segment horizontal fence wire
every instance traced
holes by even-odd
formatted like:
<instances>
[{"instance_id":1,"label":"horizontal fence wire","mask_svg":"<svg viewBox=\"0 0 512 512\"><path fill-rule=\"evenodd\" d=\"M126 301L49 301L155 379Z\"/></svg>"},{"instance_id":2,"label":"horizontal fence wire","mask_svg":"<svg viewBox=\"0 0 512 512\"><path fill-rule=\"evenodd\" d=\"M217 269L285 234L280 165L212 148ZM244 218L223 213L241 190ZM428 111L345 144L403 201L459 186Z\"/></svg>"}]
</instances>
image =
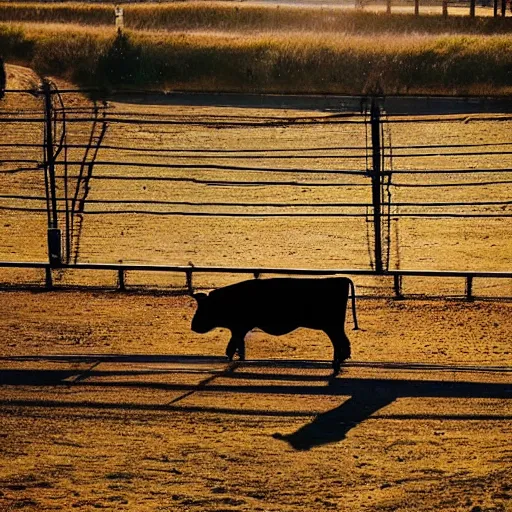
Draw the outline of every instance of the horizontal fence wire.
<instances>
[{"instance_id":1,"label":"horizontal fence wire","mask_svg":"<svg viewBox=\"0 0 512 512\"><path fill-rule=\"evenodd\" d=\"M431 153L413 153L397 154L394 152L396 148L393 148L393 152L392 155L393 159L410 158L449 157L472 156L485 156L494 155L496 156L511 155L512 151L478 151L471 151L452 153L445 153L441 152ZM386 157L390 157L389 153L385 151L384 156Z\"/></svg>"},{"instance_id":2,"label":"horizontal fence wire","mask_svg":"<svg viewBox=\"0 0 512 512\"><path fill-rule=\"evenodd\" d=\"M0 159L0 164L1 164L23 163L38 164L41 162L39 160L35 159Z\"/></svg>"},{"instance_id":3,"label":"horizontal fence wire","mask_svg":"<svg viewBox=\"0 0 512 512\"><path fill-rule=\"evenodd\" d=\"M410 170L398 170L394 169L391 171L385 171L381 174L386 175L413 174L417 175L426 174L424 175L433 174L455 174L453 175L470 174L494 173L498 174L503 173L512 173L512 168L482 168L480 169L432 169Z\"/></svg>"},{"instance_id":4,"label":"horizontal fence wire","mask_svg":"<svg viewBox=\"0 0 512 512\"><path fill-rule=\"evenodd\" d=\"M341 208L362 208L371 207L371 204L363 203L264 203L222 202L200 202L184 201L152 200L108 199L87 199L87 204L148 204L178 206L209 207L225 206L230 207L273 207L277 208L288 207L332 208L336 207ZM33 201L46 201L46 197L42 196L10 195L1 194L0 199L15 199ZM57 202L64 202L65 198L57 198Z\"/></svg>"},{"instance_id":5,"label":"horizontal fence wire","mask_svg":"<svg viewBox=\"0 0 512 512\"><path fill-rule=\"evenodd\" d=\"M263 121L259 122L226 120L221 122L217 120L205 121L158 119L154 119L128 118L124 119L116 117L107 117L104 121L110 124L145 125L165 125L188 126L200 126L209 127L213 126L234 127L261 127L259 128L305 125L345 125L349 124L358 125L364 125L364 120L343 120L326 118L321 120L287 119L280 119L273 121ZM0 123L44 123L44 117L11 118L10 117L0 117ZM85 118L72 118L66 119L66 123L89 123L94 122L95 118L83 117Z\"/></svg>"},{"instance_id":6,"label":"horizontal fence wire","mask_svg":"<svg viewBox=\"0 0 512 512\"><path fill-rule=\"evenodd\" d=\"M161 154L166 155L171 154L173 158L186 159L211 158L213 154L215 159L259 159L272 160L276 159L297 160L315 158L316 160L321 159L336 159L340 160L351 159L366 158L366 153L342 154L305 155L286 153L294 150L252 150L250 154L248 151L238 151L234 150L228 153L221 150L187 150L183 149L179 150L136 148L117 148L113 146L102 146L102 150L128 151L142 153L148 156L157 156ZM512 151L482 151L478 152L469 152L447 153L438 152L434 153L418 153L392 154L393 159L408 158L454 157L469 156L486 156L493 155L497 156L512 155ZM86 146L79 147L67 146L66 149L85 149ZM350 151L345 148L340 148L339 151ZM385 152L384 157L390 157L391 155ZM277 151L285 153L280 155L275 154ZM301 150L305 152L313 152L313 150ZM262 154L254 154L258 152Z\"/></svg>"},{"instance_id":7,"label":"horizontal fence wire","mask_svg":"<svg viewBox=\"0 0 512 512\"><path fill-rule=\"evenodd\" d=\"M340 151L344 150L355 151L365 151L367 147L361 146L341 146L319 147L277 148L246 149L204 148L188 148L184 149L174 148L145 148L133 146L125 146L102 144L101 148L104 149L120 151L135 151L144 153L148 152L163 153L179 153L218 154L216 153L227 154L266 153L289 152L289 151L298 152ZM0 147L16 147L43 148L44 144L34 143L30 144L0 143ZM63 149L86 149L88 144L75 144L69 143L62 145Z\"/></svg>"},{"instance_id":8,"label":"horizontal fence wire","mask_svg":"<svg viewBox=\"0 0 512 512\"><path fill-rule=\"evenodd\" d=\"M268 267L256 266L252 267L230 266L174 265L127 263L104 263L85 262L70 264L61 264L53 269L80 269L122 271L176 272L191 273L243 273L255 275L271 274L304 275L365 275L369 276L376 275L375 269L367 269L328 268L322 269L302 268ZM506 279L512 277L512 272L508 271L449 270L431 270L393 269L383 271L381 276L424 277L480 278L489 278ZM22 262L0 261L0 267L11 268L52 268L49 262L33 261Z\"/></svg>"},{"instance_id":9,"label":"horizontal fence wire","mask_svg":"<svg viewBox=\"0 0 512 512\"><path fill-rule=\"evenodd\" d=\"M316 160L326 160L330 159L343 160L347 160L362 159L366 157L365 153L351 154L310 155L284 154L280 155L272 154L269 155L241 153L237 154L218 154L219 152L213 152L193 153L187 150L181 150L180 153L192 153L190 154L179 154L171 153L174 159L189 159L193 160L210 158L214 158L220 160L237 160L241 159L248 160L301 160L314 158ZM160 152L150 153L151 150L147 150L145 156L153 157L160 156ZM134 149L130 151L139 151Z\"/></svg>"},{"instance_id":10,"label":"horizontal fence wire","mask_svg":"<svg viewBox=\"0 0 512 512\"><path fill-rule=\"evenodd\" d=\"M130 167L153 168L180 170L200 170L227 171L256 172L307 174L336 174L357 175L362 176L367 172L362 170L330 169L304 169L299 167L293 168L265 167L243 166L239 166L216 164L205 164L201 163L193 164L177 164L117 161L94 161L94 166L109 166ZM68 166L79 166L84 163L80 161L56 161L55 165L63 165L67 163Z\"/></svg>"},{"instance_id":11,"label":"horizontal fence wire","mask_svg":"<svg viewBox=\"0 0 512 512\"><path fill-rule=\"evenodd\" d=\"M179 153L183 152L192 153L233 153L237 154L254 153L270 153L291 151L289 148L233 149L217 148L188 148L184 149L174 148L144 148L133 146L126 146L102 144L102 149L125 151L131 151L163 153ZM490 143L448 144L416 145L393 145L393 151L402 150L423 149L427 150L467 148L512 146L512 142L492 142ZM317 146L313 147L294 147L293 152L338 151L344 150L357 151L366 151L366 146ZM44 148L44 144L39 143L0 143L0 147ZM85 144L78 144L69 143L62 144L62 148L71 149L85 149L89 146ZM467 153L446 153L446 155L463 155ZM501 154L501 152L489 152L489 154ZM413 157L418 154L412 154Z\"/></svg>"},{"instance_id":12,"label":"horizontal fence wire","mask_svg":"<svg viewBox=\"0 0 512 512\"><path fill-rule=\"evenodd\" d=\"M483 116L476 113L468 113L466 114L459 114L445 115L441 117L433 117L432 115L426 114L420 117L411 117L404 113L404 117L395 114L386 121L388 124L412 124L439 123L468 122L474 123L479 122L490 122L488 121L507 122L512 121L512 115L503 114L493 115L487 115Z\"/></svg>"},{"instance_id":13,"label":"horizontal fence wire","mask_svg":"<svg viewBox=\"0 0 512 512\"><path fill-rule=\"evenodd\" d=\"M28 167L20 166L15 168L1 169L0 171L0 175L16 175L31 172L40 171L44 168L42 164L39 164L35 167Z\"/></svg>"},{"instance_id":14,"label":"horizontal fence wire","mask_svg":"<svg viewBox=\"0 0 512 512\"><path fill-rule=\"evenodd\" d=\"M366 170L350 169L306 169L298 167L294 168L266 167L240 166L234 166L218 164L175 164L159 163L116 161L95 161L93 166L107 166L155 168L178 170L204 170L227 171L259 172L309 174L332 174L362 176L368 176L372 173ZM384 176L388 175L407 174L419 175L424 174L453 174L457 175L464 174L501 173L512 173L512 168L482 168L480 169L425 169L417 170L407 169L387 171L380 172ZM68 161L66 165L71 166L83 165L81 161ZM55 165L63 165L67 162L61 161L56 161Z\"/></svg>"},{"instance_id":15,"label":"horizontal fence wire","mask_svg":"<svg viewBox=\"0 0 512 512\"><path fill-rule=\"evenodd\" d=\"M142 119L143 114L138 118L106 117L105 121L110 124L145 125L154 125L199 126L210 127L214 125L220 127L251 127L268 128L287 126L322 125L365 125L364 119L340 119L336 117L314 118L307 119L301 118L277 118L271 121L246 121L224 120L221 122L217 120L196 121L188 119L184 120L174 119ZM435 118L429 116L425 119L395 119L391 118L385 122L389 124L434 123L452 123L455 121L460 121L460 117L447 119L443 117ZM40 123L44 122L44 117L37 117L15 118L4 114L4 117L0 117L0 123ZM471 118L471 122L508 121L512 121L512 116L507 117L489 117L481 118L479 117ZM71 123L89 123L94 122L95 118L91 117L71 117L65 121Z\"/></svg>"},{"instance_id":16,"label":"horizontal fence wire","mask_svg":"<svg viewBox=\"0 0 512 512\"><path fill-rule=\"evenodd\" d=\"M505 185L512 184L512 180L497 180L495 181L481 181L475 182L437 183L405 183L393 182L392 186L398 188L434 188L457 187L479 187L484 186Z\"/></svg>"},{"instance_id":17,"label":"horizontal fence wire","mask_svg":"<svg viewBox=\"0 0 512 512\"><path fill-rule=\"evenodd\" d=\"M326 218L349 217L359 217L369 219L372 215L368 213L356 213L334 212L327 213L309 212L288 212L284 213L256 212L252 213L248 212L234 212L218 211L214 212L194 211L170 211L150 210L127 209L123 210L85 210L80 212L81 215L144 215L167 216L213 217L238 217L242 218L247 217L255 218L276 217L321 217ZM428 213L397 212L390 215L390 218L412 217L413 218L430 218L434 219L445 218L501 218L512 217L512 213L464 213L450 212ZM9 206L0 206L0 210L33 213L47 213L46 208L15 207ZM56 209L57 213L62 214L67 211L63 209Z\"/></svg>"},{"instance_id":18,"label":"horizontal fence wire","mask_svg":"<svg viewBox=\"0 0 512 512\"><path fill-rule=\"evenodd\" d=\"M364 213L340 213L342 212L328 213L300 212L294 213L271 213L265 212L253 213L243 212L245 213L225 212L196 212L147 210L127 209L125 210L86 210L79 213L82 215L118 215L122 214L137 215L174 216L209 217L255 217L259 218L268 217L361 217L365 218L369 216ZM30 208L18 207L0 206L0 210L19 211L37 213L45 213L48 211L43 208ZM57 209L57 213L61 214L65 213L65 209Z\"/></svg>"},{"instance_id":19,"label":"horizontal fence wire","mask_svg":"<svg viewBox=\"0 0 512 512\"><path fill-rule=\"evenodd\" d=\"M276 160L280 159L293 160L299 160L312 158L326 160L330 159L349 160L366 158L366 153L341 154L337 153L314 155L308 154L304 155L295 153L307 152L312 154L320 149L306 149L243 150L230 150L232 151L209 149L204 150L184 149L155 149L131 147L124 147L104 145L103 150L134 152L148 156L171 155L175 158L182 159L195 159L206 158L225 159L239 159L250 160L255 159ZM512 151L471 151L459 152L401 153L395 153L397 148L393 148L393 153L383 152L385 158L399 159L404 158L410 159L419 158L437 158L441 157L454 158L465 156L497 156L512 155ZM356 148L325 148L321 151L356 151ZM65 145L62 149L86 149L87 145ZM37 149L44 145L14 145L10 147L23 147ZM13 162L18 160L3 160ZM284 154L275 154L279 152Z\"/></svg>"},{"instance_id":20,"label":"horizontal fence wire","mask_svg":"<svg viewBox=\"0 0 512 512\"><path fill-rule=\"evenodd\" d=\"M129 181L170 182L184 182L202 185L217 186L221 187L225 186L256 187L276 186L299 187L369 187L368 183L321 182L297 181L262 181L252 180L248 181L240 180L219 180L184 177L154 176L99 175L94 174L93 180ZM65 175L56 175L57 178L63 179ZM68 177L69 180L76 180L78 177Z\"/></svg>"},{"instance_id":21,"label":"horizontal fence wire","mask_svg":"<svg viewBox=\"0 0 512 512\"><path fill-rule=\"evenodd\" d=\"M369 203L345 203L341 202L323 203L275 203L263 202L259 203L241 202L204 202L182 201L156 200L152 199L148 200L126 199L88 199L87 204L147 204L181 206L208 207L262 207L281 208L285 207L332 208L369 208L373 205ZM440 207L457 206L464 207L487 206L503 206L512 205L512 200L505 201L481 201L459 202L388 202L389 207ZM46 196L36 196L5 194L0 194L0 199L9 199L35 201L46 201ZM57 197L56 202L63 202L67 199Z\"/></svg>"}]
</instances>

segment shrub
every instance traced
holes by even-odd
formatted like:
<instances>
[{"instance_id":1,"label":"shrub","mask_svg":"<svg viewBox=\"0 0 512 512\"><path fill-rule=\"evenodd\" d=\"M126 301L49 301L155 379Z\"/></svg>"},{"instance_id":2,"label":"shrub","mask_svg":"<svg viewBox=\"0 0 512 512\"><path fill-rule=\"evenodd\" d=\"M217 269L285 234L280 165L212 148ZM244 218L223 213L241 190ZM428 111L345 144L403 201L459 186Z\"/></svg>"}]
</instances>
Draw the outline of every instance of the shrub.
<instances>
[{"instance_id":1,"label":"shrub","mask_svg":"<svg viewBox=\"0 0 512 512\"><path fill-rule=\"evenodd\" d=\"M143 82L140 74L141 68L141 53L140 48L134 45L127 34L119 31L104 54L99 59L97 71L97 76L101 84L117 86L132 85Z\"/></svg>"}]
</instances>

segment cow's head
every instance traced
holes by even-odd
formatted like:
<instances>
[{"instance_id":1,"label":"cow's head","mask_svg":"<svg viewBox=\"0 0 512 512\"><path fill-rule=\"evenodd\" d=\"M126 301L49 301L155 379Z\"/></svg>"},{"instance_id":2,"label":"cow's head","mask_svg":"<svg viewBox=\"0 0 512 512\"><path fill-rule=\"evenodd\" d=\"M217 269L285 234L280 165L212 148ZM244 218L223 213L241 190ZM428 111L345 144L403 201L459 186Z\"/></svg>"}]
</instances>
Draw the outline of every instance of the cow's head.
<instances>
[{"instance_id":1,"label":"cow's head","mask_svg":"<svg viewBox=\"0 0 512 512\"><path fill-rule=\"evenodd\" d=\"M217 327L215 311L210 297L204 293L197 293L192 296L197 302L198 307L191 324L191 329L195 332L203 334Z\"/></svg>"}]
</instances>

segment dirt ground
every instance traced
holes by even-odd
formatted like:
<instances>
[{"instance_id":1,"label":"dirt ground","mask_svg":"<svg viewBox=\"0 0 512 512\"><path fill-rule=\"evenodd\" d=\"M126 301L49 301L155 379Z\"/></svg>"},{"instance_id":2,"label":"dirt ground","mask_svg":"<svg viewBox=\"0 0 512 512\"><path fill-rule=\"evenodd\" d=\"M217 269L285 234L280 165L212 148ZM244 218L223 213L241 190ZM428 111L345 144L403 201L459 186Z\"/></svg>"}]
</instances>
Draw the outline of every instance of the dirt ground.
<instances>
[{"instance_id":1,"label":"dirt ground","mask_svg":"<svg viewBox=\"0 0 512 512\"><path fill-rule=\"evenodd\" d=\"M511 350L512 304L503 302L409 301L359 300L360 331L352 331L350 318L347 323L354 356L336 379L330 379L330 341L321 333L304 329L280 338L254 331L247 340L248 362L228 364L222 357L229 333L217 329L206 335L193 334L189 328L195 301L184 296L106 292L41 292L5 291L0 294L0 327L3 337L0 377L0 510L266 511L355 510L390 511L509 511L512 505Z\"/></svg>"},{"instance_id":2,"label":"dirt ground","mask_svg":"<svg viewBox=\"0 0 512 512\"><path fill-rule=\"evenodd\" d=\"M195 306L193 299L168 292L184 277L128 273L128 294L108 290L116 282L113 273L53 272L58 291L0 289L0 331L3 335L0 371L0 510L253 511L369 510L374 511L512 511L511 347L512 305L511 301L389 300L370 298L358 300L360 331L349 330L353 356L336 379L330 378L331 345L324 334L304 329L279 338L253 331L246 340L248 361L228 364L223 356L229 333L221 330L198 336L189 329ZM307 184L335 180L331 174L295 176L301 187L224 186L101 179L101 175L150 177L165 172L156 168L111 166L95 166L79 239L73 246L75 261L213 265L342 268L370 268L372 254L367 219L248 218L244 219L93 213L104 206L93 201L126 200L322 203L336 201L367 201L369 190L350 177L339 187L314 187ZM338 149L365 141L364 125L228 126L218 129L191 121L233 118L245 122L262 118L331 116L331 112L300 110L122 103L112 104L114 113L179 120L182 125L109 125L104 144L135 147L130 151L102 148L99 159L152 163L225 164L234 156L238 165L255 165L250 153L235 152L243 147L258 154L257 165L315 169L366 168L360 150ZM392 222L389 268L510 270L511 239L509 219L401 219ZM468 117L453 122L393 125L394 157L394 169L512 167L512 156L504 149L510 141L510 120ZM400 185L437 184L421 175L400 177L393 192L395 200L509 201L511 188L505 176L455 177L440 197L433 187L412 188ZM46 214L0 209L0 260L46 261ZM0 194L42 195L45 184L40 170L8 172L14 158L32 160L19 165L27 170L42 158L36 150L2 147ZM495 141L488 154L410 157L411 145ZM403 280L406 294L432 289L442 296L463 295L463 280L427 281ZM40 142L43 134L27 122L3 134L2 143ZM42 283L42 271L1 269L1 284ZM512 296L510 279L474 282L476 295ZM190 176L208 180L254 179L253 174L190 170ZM35 78L28 70L8 66L10 87L30 87ZM37 112L41 103L28 94L22 100L5 99L2 108ZM358 298L393 284L357 278ZM208 275L195 279L195 286L214 287L241 276ZM75 123L70 127L69 143L86 142L92 127ZM141 288L156 284L168 287L166 292ZM195 150L206 148L217 150L206 158ZM89 285L82 292L63 286L72 284ZM35 206L25 199L15 206ZM483 183L503 179L500 186ZM470 180L480 184L457 186ZM69 157L82 160L77 151Z\"/></svg>"}]
</instances>

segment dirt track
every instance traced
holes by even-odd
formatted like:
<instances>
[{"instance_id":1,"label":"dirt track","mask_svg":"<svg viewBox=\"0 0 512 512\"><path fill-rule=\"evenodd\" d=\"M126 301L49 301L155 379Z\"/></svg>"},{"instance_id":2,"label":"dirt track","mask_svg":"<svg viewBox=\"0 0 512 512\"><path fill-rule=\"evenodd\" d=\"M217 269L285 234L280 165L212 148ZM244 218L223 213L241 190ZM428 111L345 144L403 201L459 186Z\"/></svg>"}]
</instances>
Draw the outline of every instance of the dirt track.
<instances>
[{"instance_id":1,"label":"dirt track","mask_svg":"<svg viewBox=\"0 0 512 512\"><path fill-rule=\"evenodd\" d=\"M361 300L359 304L361 331L350 332L354 356L338 379L330 379L330 345L325 335L304 329L278 339L255 331L247 339L248 363L228 365L222 356L229 334L218 330L200 337L189 330L195 304L187 297L153 293L81 292L53 292L0 291L0 329L4 336L0 361L0 510L249 511L371 510L376 511L511 511L512 432L511 381L512 304L508 302L405 301ZM85 215L78 260L177 263L324 267L369 267L365 220L336 221L178 220L128 215L101 216ZM472 222L403 220L394 227L392 267L510 270L510 229L506 218ZM365 133L331 126L215 130L195 126L157 130L121 126L108 132L106 141L154 150L178 149L173 158L197 162L188 150L210 144L220 150L247 147L296 151L300 147L360 144ZM89 198L239 200L331 201L339 196L303 186L295 190L185 186L125 185L93 179ZM0 259L43 261L46 257L46 215L2 212ZM394 136L395 144L489 141L507 144L510 140L510 122L462 121L453 125L425 123L420 131L407 129ZM40 194L44 189L41 171L2 174L2 193ZM452 200L510 199L510 187L479 187L449 188ZM113 285L114 277L55 273L57 284ZM456 156L449 166L491 168L502 150L498 147L492 155ZM510 295L510 279L497 283L475 282L476 294ZM42 282L42 274L7 270L0 272L0 282ZM337 167L337 153L321 160L306 151L305 167ZM215 108L183 106L171 113L178 116L215 115ZM40 142L42 134L27 126L6 141ZM433 160L429 157L396 159L398 167L427 168ZM160 114L160 105L118 104L114 109ZM434 283L437 294L462 293L463 282ZM29 72L10 68L20 87L28 87L35 79ZM432 283L406 281L404 292L424 292ZM226 110L221 115L264 116L264 110ZM128 274L127 285L148 285L151 277ZM209 276L195 285L218 286L225 276ZM74 132L69 142L82 142L88 135L89 126ZM141 155L125 157L158 163L169 156ZM20 147L6 156L40 159ZM373 291L377 283L357 280L358 290ZM346 196L355 201L362 188L354 188ZM37 101L28 96L26 108L39 108ZM499 166L509 166L512 156L504 154ZM118 158L118 154L105 150L101 158ZM422 200L435 199L425 187ZM223 163L222 150L211 162ZM396 199L411 199L406 189ZM108 173L125 173L113 166ZM161 286L161 274L152 278Z\"/></svg>"},{"instance_id":2,"label":"dirt track","mask_svg":"<svg viewBox=\"0 0 512 512\"><path fill-rule=\"evenodd\" d=\"M63 510L204 511L361 510L510 511L512 456L511 358L512 304L361 300L358 308L363 331L351 332L353 358L338 379L329 380L330 342L322 334L303 329L279 339L253 332L247 343L249 362L229 365L222 358L228 334L217 330L201 337L188 329L195 306L190 298L139 294L55 292L51 293L4 292L0 294L0 322L4 338L0 377L0 510Z\"/></svg>"}]
</instances>

